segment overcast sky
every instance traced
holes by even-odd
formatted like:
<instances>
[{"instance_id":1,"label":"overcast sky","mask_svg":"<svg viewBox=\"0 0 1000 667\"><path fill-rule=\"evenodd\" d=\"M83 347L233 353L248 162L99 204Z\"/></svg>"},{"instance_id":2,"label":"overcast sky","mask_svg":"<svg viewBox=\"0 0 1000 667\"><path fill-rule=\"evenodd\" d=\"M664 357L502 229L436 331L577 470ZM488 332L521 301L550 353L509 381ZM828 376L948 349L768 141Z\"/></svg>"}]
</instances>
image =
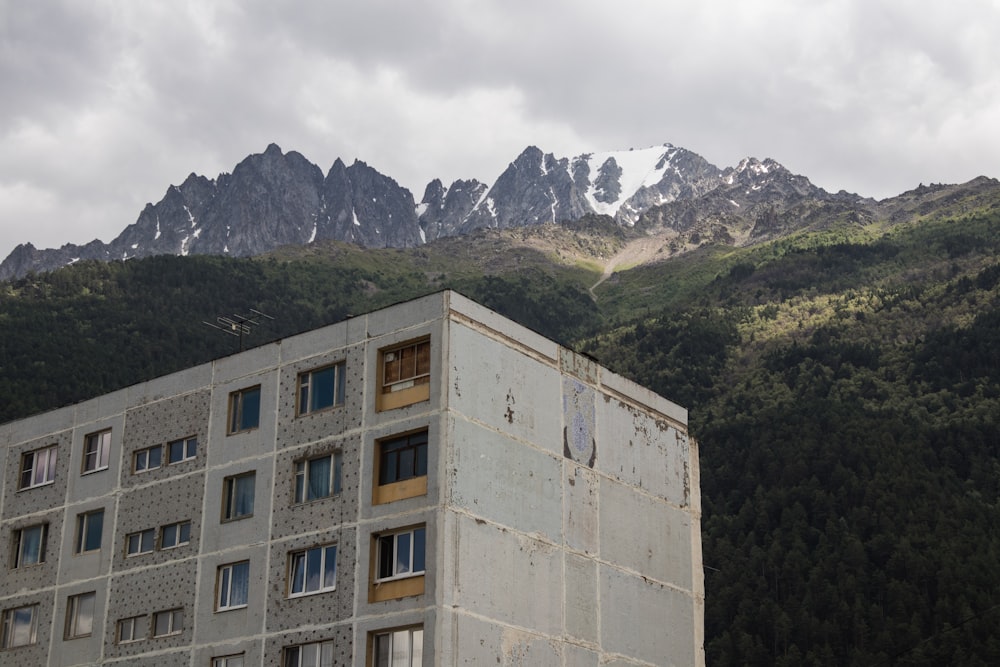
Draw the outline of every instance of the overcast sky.
<instances>
[{"instance_id":1,"label":"overcast sky","mask_svg":"<svg viewBox=\"0 0 1000 667\"><path fill-rule=\"evenodd\" d=\"M213 178L272 143L299 152L326 172L336 159L360 159L409 188L418 201L428 180L474 178L491 183L527 145L561 156L670 143L695 151L719 167L734 166L742 157L772 158L831 192L842 189L883 199L924 183L960 183L980 175L1000 177L1000 0L351 0L169 0L0 0L0 260L22 241L46 247L114 238L143 208L192 172Z\"/></svg>"}]
</instances>

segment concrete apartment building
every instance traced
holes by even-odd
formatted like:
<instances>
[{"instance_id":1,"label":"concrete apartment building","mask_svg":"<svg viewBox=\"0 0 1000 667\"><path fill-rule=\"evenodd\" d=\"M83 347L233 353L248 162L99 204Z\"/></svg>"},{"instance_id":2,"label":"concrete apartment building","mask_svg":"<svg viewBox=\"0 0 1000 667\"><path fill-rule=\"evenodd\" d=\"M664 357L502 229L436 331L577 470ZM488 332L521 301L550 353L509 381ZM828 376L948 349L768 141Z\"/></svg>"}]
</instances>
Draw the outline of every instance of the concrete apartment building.
<instances>
[{"instance_id":1,"label":"concrete apartment building","mask_svg":"<svg viewBox=\"0 0 1000 667\"><path fill-rule=\"evenodd\" d=\"M444 291L282 340L44 414L0 426L4 471L0 493L0 549L7 561L0 580L2 666L102 664L176 667L475 665L574 666L703 665L703 590L697 445L687 436L686 410L454 292Z\"/></svg>"}]
</instances>

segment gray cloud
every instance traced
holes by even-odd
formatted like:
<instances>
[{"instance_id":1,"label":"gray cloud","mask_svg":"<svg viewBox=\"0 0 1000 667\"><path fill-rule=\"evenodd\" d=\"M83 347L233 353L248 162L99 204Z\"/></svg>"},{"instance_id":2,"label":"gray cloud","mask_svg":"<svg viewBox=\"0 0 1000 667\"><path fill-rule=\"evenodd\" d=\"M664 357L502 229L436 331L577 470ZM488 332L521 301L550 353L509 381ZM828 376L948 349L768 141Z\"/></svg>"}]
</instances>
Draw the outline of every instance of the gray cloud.
<instances>
[{"instance_id":1,"label":"gray cloud","mask_svg":"<svg viewBox=\"0 0 1000 667\"><path fill-rule=\"evenodd\" d=\"M537 0L484 1L430 0L424 2L224 0L160 3L117 0L78 2L0 0L0 147L0 257L25 240L41 247L111 238L191 171L212 177L274 141L327 169L337 157L363 160L420 194L433 177L494 179L528 143L561 155L670 142L691 149L722 167L747 156L772 157L824 187L884 198L925 182L960 182L982 174L1000 177L1000 91L999 1L965 0L934 4L887 0L713 2Z\"/></svg>"}]
</instances>

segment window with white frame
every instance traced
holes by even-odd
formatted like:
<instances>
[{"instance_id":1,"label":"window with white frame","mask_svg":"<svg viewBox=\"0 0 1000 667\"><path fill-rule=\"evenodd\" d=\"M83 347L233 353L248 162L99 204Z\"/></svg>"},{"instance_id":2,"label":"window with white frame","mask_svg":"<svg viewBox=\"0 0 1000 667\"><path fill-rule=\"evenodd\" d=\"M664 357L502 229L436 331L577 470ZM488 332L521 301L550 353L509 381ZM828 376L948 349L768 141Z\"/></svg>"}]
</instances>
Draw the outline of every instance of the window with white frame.
<instances>
[{"instance_id":1,"label":"window with white frame","mask_svg":"<svg viewBox=\"0 0 1000 667\"><path fill-rule=\"evenodd\" d=\"M236 655L221 656L212 658L212 667L244 667L244 654L234 654Z\"/></svg>"},{"instance_id":2,"label":"window with white frame","mask_svg":"<svg viewBox=\"0 0 1000 667\"><path fill-rule=\"evenodd\" d=\"M83 473L93 472L101 470L107 469L109 464L111 443L111 429L86 435L84 439L84 447L82 467Z\"/></svg>"},{"instance_id":3,"label":"window with white frame","mask_svg":"<svg viewBox=\"0 0 1000 667\"><path fill-rule=\"evenodd\" d=\"M37 564L44 562L48 528L48 524L36 524L15 529L12 533L12 567L17 568Z\"/></svg>"},{"instance_id":4,"label":"window with white frame","mask_svg":"<svg viewBox=\"0 0 1000 667\"><path fill-rule=\"evenodd\" d=\"M94 511L83 513L77 515L77 529L75 547L75 553L80 554L99 550L101 546L103 527L104 509L99 509Z\"/></svg>"},{"instance_id":5,"label":"window with white frame","mask_svg":"<svg viewBox=\"0 0 1000 667\"><path fill-rule=\"evenodd\" d=\"M53 445L26 453L22 456L19 489L27 489L52 483L55 479L57 456L57 446Z\"/></svg>"},{"instance_id":6,"label":"window with white frame","mask_svg":"<svg viewBox=\"0 0 1000 667\"><path fill-rule=\"evenodd\" d=\"M217 599L216 610L225 610L246 607L248 599L249 573L249 561L227 564L219 567L217 574Z\"/></svg>"},{"instance_id":7,"label":"window with white frame","mask_svg":"<svg viewBox=\"0 0 1000 667\"><path fill-rule=\"evenodd\" d=\"M179 634L183 631L183 609L178 608L156 612L153 616L153 620L152 637L161 637Z\"/></svg>"},{"instance_id":8,"label":"window with white frame","mask_svg":"<svg viewBox=\"0 0 1000 667\"><path fill-rule=\"evenodd\" d=\"M0 636L0 648L7 649L34 644L37 642L38 604L4 610L2 614L2 636Z\"/></svg>"},{"instance_id":9,"label":"window with white frame","mask_svg":"<svg viewBox=\"0 0 1000 667\"><path fill-rule=\"evenodd\" d=\"M119 643L125 643L137 641L146 638L146 630L145 625L148 618L144 615L120 619L117 623L116 634L116 641Z\"/></svg>"},{"instance_id":10,"label":"window with white frame","mask_svg":"<svg viewBox=\"0 0 1000 667\"><path fill-rule=\"evenodd\" d=\"M161 527L160 542L160 549L169 549L189 543L190 539L191 524L190 521L185 521L166 525Z\"/></svg>"},{"instance_id":11,"label":"window with white frame","mask_svg":"<svg viewBox=\"0 0 1000 667\"><path fill-rule=\"evenodd\" d=\"M289 553L289 576L288 595L293 597L334 590L336 582L336 545L325 545Z\"/></svg>"},{"instance_id":12,"label":"window with white frame","mask_svg":"<svg viewBox=\"0 0 1000 667\"><path fill-rule=\"evenodd\" d=\"M282 667L332 667L334 663L334 643L330 641L322 641L292 646L284 648Z\"/></svg>"},{"instance_id":13,"label":"window with white frame","mask_svg":"<svg viewBox=\"0 0 1000 667\"><path fill-rule=\"evenodd\" d=\"M423 574L425 569L425 552L426 530L423 526L408 530L380 535L377 538L376 583L409 577Z\"/></svg>"},{"instance_id":14,"label":"window with white frame","mask_svg":"<svg viewBox=\"0 0 1000 667\"><path fill-rule=\"evenodd\" d=\"M126 556L129 557L152 552L155 547L155 542L156 532L155 528L148 529L132 533L126 536Z\"/></svg>"},{"instance_id":15,"label":"window with white frame","mask_svg":"<svg viewBox=\"0 0 1000 667\"><path fill-rule=\"evenodd\" d=\"M133 468L135 473L143 472L159 468L162 462L162 445L158 445L151 447L139 450L134 453Z\"/></svg>"},{"instance_id":16,"label":"window with white frame","mask_svg":"<svg viewBox=\"0 0 1000 667\"><path fill-rule=\"evenodd\" d=\"M223 488L223 513L222 517L224 521L231 521L253 516L255 495L255 471L224 478Z\"/></svg>"},{"instance_id":17,"label":"window with white frame","mask_svg":"<svg viewBox=\"0 0 1000 667\"><path fill-rule=\"evenodd\" d=\"M341 456L339 452L295 462L295 482L294 497L297 504L327 497L340 493L342 468Z\"/></svg>"},{"instance_id":18,"label":"window with white frame","mask_svg":"<svg viewBox=\"0 0 1000 667\"><path fill-rule=\"evenodd\" d=\"M65 635L66 639L90 636L93 630L94 614L96 599L96 592L89 592L68 597L67 601Z\"/></svg>"},{"instance_id":19,"label":"window with white frame","mask_svg":"<svg viewBox=\"0 0 1000 667\"><path fill-rule=\"evenodd\" d=\"M345 362L340 362L332 365L302 373L298 376L298 401L297 410L299 415L304 415L345 404Z\"/></svg>"},{"instance_id":20,"label":"window with white frame","mask_svg":"<svg viewBox=\"0 0 1000 667\"><path fill-rule=\"evenodd\" d=\"M229 405L229 426L228 433L232 434L258 428L260 417L260 385L230 393Z\"/></svg>"},{"instance_id":21,"label":"window with white frame","mask_svg":"<svg viewBox=\"0 0 1000 667\"><path fill-rule=\"evenodd\" d=\"M169 464L174 464L193 459L196 457L198 443L197 438L192 436L170 442L166 445Z\"/></svg>"},{"instance_id":22,"label":"window with white frame","mask_svg":"<svg viewBox=\"0 0 1000 667\"><path fill-rule=\"evenodd\" d=\"M422 665L422 655L423 631L422 626L391 631L375 633L372 642L373 654L372 667L412 667Z\"/></svg>"}]
</instances>

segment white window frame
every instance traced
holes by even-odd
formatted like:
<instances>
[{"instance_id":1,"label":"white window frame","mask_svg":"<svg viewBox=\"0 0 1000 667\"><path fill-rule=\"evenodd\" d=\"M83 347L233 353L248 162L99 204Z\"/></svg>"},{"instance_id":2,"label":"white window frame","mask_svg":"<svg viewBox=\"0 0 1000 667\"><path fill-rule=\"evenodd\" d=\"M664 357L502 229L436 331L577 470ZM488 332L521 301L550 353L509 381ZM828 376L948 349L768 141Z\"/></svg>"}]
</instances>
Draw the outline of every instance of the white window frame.
<instances>
[{"instance_id":1,"label":"white window frame","mask_svg":"<svg viewBox=\"0 0 1000 667\"><path fill-rule=\"evenodd\" d=\"M212 659L211 667L244 667L245 661L245 654L241 653L242 654L236 654L224 656L214 657Z\"/></svg>"},{"instance_id":2,"label":"white window frame","mask_svg":"<svg viewBox=\"0 0 1000 667\"><path fill-rule=\"evenodd\" d=\"M156 547L156 528L149 528L144 530L134 532L126 535L126 557L132 557L153 552ZM148 538L148 548L144 548L144 543Z\"/></svg>"},{"instance_id":3,"label":"white window frame","mask_svg":"<svg viewBox=\"0 0 1000 667\"><path fill-rule=\"evenodd\" d=\"M122 644L145 640L146 632L139 633L139 623L145 619L146 615L140 615L117 620L116 628L116 643Z\"/></svg>"},{"instance_id":4,"label":"white window frame","mask_svg":"<svg viewBox=\"0 0 1000 667\"><path fill-rule=\"evenodd\" d=\"M160 529L160 541L159 548L162 550L171 549L186 545L190 543L191 521L182 521L164 525ZM174 536L172 540L167 540L168 531L172 531ZM187 537L183 535L186 527Z\"/></svg>"},{"instance_id":5,"label":"white window frame","mask_svg":"<svg viewBox=\"0 0 1000 667\"><path fill-rule=\"evenodd\" d=\"M158 638L177 635L183 632L183 608L172 609L159 611L153 614L151 629L150 631L153 638ZM157 627L161 618L166 618L167 622L167 632L157 634Z\"/></svg>"},{"instance_id":6,"label":"white window frame","mask_svg":"<svg viewBox=\"0 0 1000 667\"><path fill-rule=\"evenodd\" d=\"M78 514L77 518L75 550L76 554L92 553L100 550L103 539L103 530L104 508L94 510ZM88 538L91 534L92 527L95 520L99 515L100 519L100 531L97 537L97 547L87 548L89 542Z\"/></svg>"},{"instance_id":7,"label":"white window frame","mask_svg":"<svg viewBox=\"0 0 1000 667\"><path fill-rule=\"evenodd\" d=\"M282 659L282 667L332 667L334 659L334 641L326 641L314 642L285 647Z\"/></svg>"},{"instance_id":8,"label":"white window frame","mask_svg":"<svg viewBox=\"0 0 1000 667\"><path fill-rule=\"evenodd\" d=\"M331 453L297 461L295 463L294 486L293 490L294 502L298 504L316 501L335 496L341 492L342 474L342 457L341 452L337 451ZM330 476L327 482L327 491L325 495L310 497L309 488L309 468L312 463L324 459L330 461Z\"/></svg>"},{"instance_id":9,"label":"white window frame","mask_svg":"<svg viewBox=\"0 0 1000 667\"><path fill-rule=\"evenodd\" d=\"M225 477L223 485L222 520L226 522L239 520L252 517L254 513L256 471L249 471L244 473ZM240 482L246 483L248 480L250 485L250 511L245 513L238 513L238 505L237 501Z\"/></svg>"},{"instance_id":10,"label":"white window frame","mask_svg":"<svg viewBox=\"0 0 1000 667\"><path fill-rule=\"evenodd\" d=\"M0 648L7 649L37 644L37 635L39 611L39 604L33 604L7 609L2 612L2 632L0 632ZM22 615L28 613L26 633L22 623L18 624L18 614Z\"/></svg>"},{"instance_id":11,"label":"white window frame","mask_svg":"<svg viewBox=\"0 0 1000 667\"><path fill-rule=\"evenodd\" d=\"M133 457L133 473L138 474L161 468L163 464L163 445L156 445L151 447L141 449L134 452ZM150 463L151 457L154 451L158 452L159 457L155 465Z\"/></svg>"},{"instance_id":12,"label":"white window frame","mask_svg":"<svg viewBox=\"0 0 1000 667\"><path fill-rule=\"evenodd\" d=\"M96 592L93 591L67 597L65 639L72 639L90 636L93 632L95 620Z\"/></svg>"},{"instance_id":13,"label":"white window frame","mask_svg":"<svg viewBox=\"0 0 1000 667\"><path fill-rule=\"evenodd\" d=\"M33 565L43 564L45 561L45 554L47 543L48 523L41 523L22 526L12 531L11 547L12 549L12 557L11 564L12 568L29 567ZM30 562L25 562L25 533L29 531L35 531L39 531L39 542L38 559Z\"/></svg>"},{"instance_id":14,"label":"white window frame","mask_svg":"<svg viewBox=\"0 0 1000 667\"><path fill-rule=\"evenodd\" d=\"M414 627L383 631L374 633L372 647L372 667L413 667L422 665L423 641L423 625ZM387 642L387 646L382 646L380 641L383 637ZM400 663L395 661L397 657L401 657L406 662ZM405 643L405 648L399 646L400 641Z\"/></svg>"},{"instance_id":15,"label":"white window frame","mask_svg":"<svg viewBox=\"0 0 1000 667\"><path fill-rule=\"evenodd\" d=\"M329 410L344 405L346 390L345 384L346 364L343 360L335 363L309 370L299 374L298 379L297 408L297 415L301 416ZM332 402L328 405L313 406L316 396L314 377L318 374L333 369L334 379Z\"/></svg>"},{"instance_id":16,"label":"white window frame","mask_svg":"<svg viewBox=\"0 0 1000 667\"><path fill-rule=\"evenodd\" d=\"M174 465L196 458L198 442L196 435L168 442L164 447L168 465ZM181 457L174 460L173 456L175 445L180 447Z\"/></svg>"},{"instance_id":17,"label":"white window frame","mask_svg":"<svg viewBox=\"0 0 1000 667\"><path fill-rule=\"evenodd\" d=\"M58 451L58 444L41 448L22 454L18 490L24 490L38 487L54 483ZM28 476L27 483L25 479L26 473Z\"/></svg>"},{"instance_id":18,"label":"white window frame","mask_svg":"<svg viewBox=\"0 0 1000 667\"><path fill-rule=\"evenodd\" d=\"M111 444L111 428L88 434L84 438L84 444L82 466L82 475L107 469L109 465Z\"/></svg>"},{"instance_id":19,"label":"white window frame","mask_svg":"<svg viewBox=\"0 0 1000 667\"><path fill-rule=\"evenodd\" d=\"M326 544L305 549L289 552L288 579L288 598L301 597L336 590L336 564L337 544ZM310 560L315 558L319 560L319 582L315 588L310 588L308 574Z\"/></svg>"},{"instance_id":20,"label":"white window frame","mask_svg":"<svg viewBox=\"0 0 1000 667\"><path fill-rule=\"evenodd\" d=\"M250 572L248 559L243 561L223 565L218 568L217 577L216 611L223 611L248 607L249 593L249 582ZM240 600L233 595L238 588L236 584L238 577L246 578L243 587L246 591L246 599Z\"/></svg>"},{"instance_id":21,"label":"white window frame","mask_svg":"<svg viewBox=\"0 0 1000 667\"><path fill-rule=\"evenodd\" d=\"M376 539L375 584L418 576L425 574L426 566L426 526L416 526L409 529L377 534ZM405 535L409 535L407 559L409 570L403 571L398 570L399 562L400 538ZM393 574L382 575L382 563L383 551L388 545L391 538ZM424 552L421 557L424 562L424 568L415 571L416 533L423 533Z\"/></svg>"}]
</instances>

